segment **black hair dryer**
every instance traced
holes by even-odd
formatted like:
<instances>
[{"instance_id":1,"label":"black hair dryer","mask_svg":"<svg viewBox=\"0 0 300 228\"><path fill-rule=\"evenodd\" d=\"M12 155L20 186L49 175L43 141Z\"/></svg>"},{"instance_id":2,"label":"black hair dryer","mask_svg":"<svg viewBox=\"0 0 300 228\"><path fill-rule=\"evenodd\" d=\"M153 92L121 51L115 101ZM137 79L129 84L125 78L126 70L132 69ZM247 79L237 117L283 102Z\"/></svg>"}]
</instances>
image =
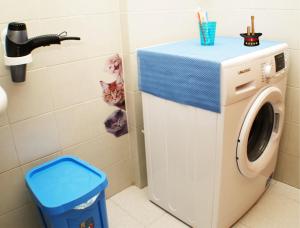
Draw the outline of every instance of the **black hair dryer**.
<instances>
[{"instance_id":1,"label":"black hair dryer","mask_svg":"<svg viewBox=\"0 0 300 228\"><path fill-rule=\"evenodd\" d=\"M28 39L26 25L25 23L11 22L6 29L2 32L2 41L4 49L4 61L6 65L10 67L12 79L13 82L24 82L26 77L26 65L32 61L31 52L35 49L39 47L46 46L53 44L61 44L61 41L70 40L80 40L80 37L68 37L66 31L59 34L52 34L39 36Z\"/></svg>"}]
</instances>

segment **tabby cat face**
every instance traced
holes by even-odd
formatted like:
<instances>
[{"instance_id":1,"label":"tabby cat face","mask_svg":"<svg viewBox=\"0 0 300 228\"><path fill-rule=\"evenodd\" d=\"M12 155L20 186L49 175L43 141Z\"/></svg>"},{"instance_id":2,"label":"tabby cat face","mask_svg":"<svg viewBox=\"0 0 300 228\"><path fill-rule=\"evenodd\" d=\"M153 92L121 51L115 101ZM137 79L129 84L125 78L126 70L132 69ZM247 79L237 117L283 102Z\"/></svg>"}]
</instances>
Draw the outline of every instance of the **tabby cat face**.
<instances>
[{"instance_id":1,"label":"tabby cat face","mask_svg":"<svg viewBox=\"0 0 300 228\"><path fill-rule=\"evenodd\" d=\"M125 109L125 99L123 82L118 82L117 80L111 83L106 83L102 81L100 81L101 87L102 85L104 101L110 105L116 106L122 109Z\"/></svg>"}]
</instances>

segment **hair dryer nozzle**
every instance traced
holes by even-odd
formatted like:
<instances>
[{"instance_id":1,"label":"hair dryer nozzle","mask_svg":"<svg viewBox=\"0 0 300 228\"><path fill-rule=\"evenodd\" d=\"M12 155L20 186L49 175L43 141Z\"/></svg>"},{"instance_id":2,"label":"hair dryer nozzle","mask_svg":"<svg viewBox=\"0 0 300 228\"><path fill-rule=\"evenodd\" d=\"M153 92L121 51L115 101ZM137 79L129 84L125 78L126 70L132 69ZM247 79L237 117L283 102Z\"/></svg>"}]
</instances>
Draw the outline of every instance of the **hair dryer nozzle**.
<instances>
[{"instance_id":1,"label":"hair dryer nozzle","mask_svg":"<svg viewBox=\"0 0 300 228\"><path fill-rule=\"evenodd\" d=\"M80 40L80 37L70 37L62 36L64 37L60 37L60 41L71 40Z\"/></svg>"}]
</instances>

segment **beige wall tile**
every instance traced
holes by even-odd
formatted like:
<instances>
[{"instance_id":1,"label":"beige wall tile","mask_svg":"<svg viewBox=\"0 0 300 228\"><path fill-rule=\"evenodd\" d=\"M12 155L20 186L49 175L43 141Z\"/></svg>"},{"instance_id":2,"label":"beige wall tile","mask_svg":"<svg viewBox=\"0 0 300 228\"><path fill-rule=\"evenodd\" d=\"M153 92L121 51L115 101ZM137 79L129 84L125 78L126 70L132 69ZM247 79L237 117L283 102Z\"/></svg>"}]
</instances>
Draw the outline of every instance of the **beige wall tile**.
<instances>
[{"instance_id":1,"label":"beige wall tile","mask_svg":"<svg viewBox=\"0 0 300 228\"><path fill-rule=\"evenodd\" d=\"M281 181L297 188L300 188L300 161L300 157L291 155L289 154L279 152L278 162L275 174L275 179Z\"/></svg>"},{"instance_id":2,"label":"beige wall tile","mask_svg":"<svg viewBox=\"0 0 300 228\"><path fill-rule=\"evenodd\" d=\"M300 160L300 142L299 144L300 138L300 125L292 124L289 127L289 138L288 142L287 151L286 152L295 156L298 156Z\"/></svg>"},{"instance_id":3,"label":"beige wall tile","mask_svg":"<svg viewBox=\"0 0 300 228\"><path fill-rule=\"evenodd\" d=\"M287 122L289 122L300 123L300 88L291 87L287 87L286 100L286 116L285 118Z\"/></svg>"},{"instance_id":4,"label":"beige wall tile","mask_svg":"<svg viewBox=\"0 0 300 228\"><path fill-rule=\"evenodd\" d=\"M289 127L287 125L289 124L285 123L284 122L282 134L280 139L279 150L283 152L287 152L288 141L289 137Z\"/></svg>"},{"instance_id":5,"label":"beige wall tile","mask_svg":"<svg viewBox=\"0 0 300 228\"><path fill-rule=\"evenodd\" d=\"M46 0L48 1L43 1L43 3L40 8L41 12L40 17L43 18L51 18L68 16L79 15L90 14L94 14L105 13L118 10L118 0L90 0L88 3L84 0L75 0L77 1L67 0L63 1L57 0L50 0L52 1Z\"/></svg>"},{"instance_id":6,"label":"beige wall tile","mask_svg":"<svg viewBox=\"0 0 300 228\"><path fill-rule=\"evenodd\" d=\"M132 166L131 161L127 160L120 162L104 169L104 172L107 174L109 183L106 195L108 198L124 189L132 184Z\"/></svg>"},{"instance_id":7,"label":"beige wall tile","mask_svg":"<svg viewBox=\"0 0 300 228\"><path fill-rule=\"evenodd\" d=\"M129 26L128 23L128 13L124 11L125 12L120 13L120 17L121 33L121 41L123 54L128 54L130 52L129 47L130 35L128 31ZM121 7L123 7L121 2ZM119 1L122 2L121 0ZM125 1L127 0L123 0Z\"/></svg>"},{"instance_id":8,"label":"beige wall tile","mask_svg":"<svg viewBox=\"0 0 300 228\"><path fill-rule=\"evenodd\" d=\"M57 152L52 154L44 157L40 159L35 160L26 164L21 166L22 171L24 176L26 175L27 171L28 171L33 168L44 163L54 159L60 156L62 156L62 152L60 151Z\"/></svg>"},{"instance_id":9,"label":"beige wall tile","mask_svg":"<svg viewBox=\"0 0 300 228\"><path fill-rule=\"evenodd\" d=\"M100 134L106 132L105 128L103 124L105 120L116 108L108 105L101 99L88 102L73 106L69 108L57 111L55 114L58 126L60 141L63 147L66 148L78 143L83 142L90 139L95 137Z\"/></svg>"},{"instance_id":10,"label":"beige wall tile","mask_svg":"<svg viewBox=\"0 0 300 228\"><path fill-rule=\"evenodd\" d=\"M70 36L81 36L81 41L69 41L64 42L60 45L53 45L49 47L41 48L34 51L33 55L34 61L31 65L32 68L37 68L54 65L80 60L88 58L97 57L104 55L113 54L121 52L120 23L119 13L110 13L108 14L92 15L76 17L72 17L44 20L39 21L39 25L37 27L39 34L55 33L59 33L66 30ZM88 67L86 71L89 71Z\"/></svg>"},{"instance_id":11,"label":"beige wall tile","mask_svg":"<svg viewBox=\"0 0 300 228\"><path fill-rule=\"evenodd\" d=\"M71 147L63 150L63 154L68 155L74 155L86 161L100 169L107 167L122 161L129 157L129 149L128 134L118 138L114 136L106 133L98 137L91 140Z\"/></svg>"},{"instance_id":12,"label":"beige wall tile","mask_svg":"<svg viewBox=\"0 0 300 228\"><path fill-rule=\"evenodd\" d=\"M145 146L144 135L141 128L136 128L138 129L130 129L130 135L129 133L130 142L130 146L132 155L133 169L133 174L135 185L136 185L141 188L145 187L147 184L146 160L145 151Z\"/></svg>"},{"instance_id":13,"label":"beige wall tile","mask_svg":"<svg viewBox=\"0 0 300 228\"><path fill-rule=\"evenodd\" d=\"M5 112L3 113L1 113L0 116L0 126L3 126L8 124L8 122L7 113Z\"/></svg>"},{"instance_id":14,"label":"beige wall tile","mask_svg":"<svg viewBox=\"0 0 300 228\"><path fill-rule=\"evenodd\" d=\"M138 91L138 81L137 62L137 57L135 53L134 54L126 55L124 56L125 72L125 82L126 90L131 92L135 92Z\"/></svg>"},{"instance_id":15,"label":"beige wall tile","mask_svg":"<svg viewBox=\"0 0 300 228\"><path fill-rule=\"evenodd\" d=\"M128 119L130 128L135 127L143 126L143 114L142 105L141 96L140 92L127 92L126 95L127 103L128 115Z\"/></svg>"},{"instance_id":16,"label":"beige wall tile","mask_svg":"<svg viewBox=\"0 0 300 228\"><path fill-rule=\"evenodd\" d=\"M218 24L217 25L217 35L238 36L241 31L245 31L246 26L250 23L250 16L255 14L256 20L256 31L259 31L263 33L262 39L266 39L283 41L287 42L290 48L296 49L300 49L300 44L298 38L300 35L300 31L293 29L300 17L300 13L297 11L285 10L258 10L254 11L249 9L240 10L242 9L229 9L225 11L223 8L218 8L216 9L209 9L210 16L211 20L216 20ZM274 26L274 18L276 18L276 26ZM286 26L288 24L291 26Z\"/></svg>"},{"instance_id":17,"label":"beige wall tile","mask_svg":"<svg viewBox=\"0 0 300 228\"><path fill-rule=\"evenodd\" d=\"M15 149L14 143L11 132L9 126L3 126L5 127L0 127L0 173L13 168L17 167L19 164L19 163Z\"/></svg>"},{"instance_id":18,"label":"beige wall tile","mask_svg":"<svg viewBox=\"0 0 300 228\"><path fill-rule=\"evenodd\" d=\"M23 164L59 151L61 147L58 138L58 134L54 116L54 114L50 113L38 117L23 121L17 123L12 125L12 129L16 145L17 152L21 163Z\"/></svg>"},{"instance_id":19,"label":"beige wall tile","mask_svg":"<svg viewBox=\"0 0 300 228\"><path fill-rule=\"evenodd\" d=\"M288 78L288 84L289 86L298 87L299 89L300 85L300 63L299 65L300 59L300 50L295 50L291 49L289 50L290 68Z\"/></svg>"},{"instance_id":20,"label":"beige wall tile","mask_svg":"<svg viewBox=\"0 0 300 228\"><path fill-rule=\"evenodd\" d=\"M7 1L1 2L1 8L7 10L2 10L0 17L0 23L6 23L12 21L19 21L32 19L36 19L38 18L39 10L38 5L39 7L39 0L30 0L26 2L15 0L10 0L12 1Z\"/></svg>"},{"instance_id":21,"label":"beige wall tile","mask_svg":"<svg viewBox=\"0 0 300 228\"><path fill-rule=\"evenodd\" d=\"M300 125L292 123L285 123L284 128L281 139L280 146L280 152L281 150L284 154L285 153L300 157L300 148L299 144L300 130Z\"/></svg>"},{"instance_id":22,"label":"beige wall tile","mask_svg":"<svg viewBox=\"0 0 300 228\"><path fill-rule=\"evenodd\" d=\"M168 10L177 10L196 9L199 5L197 4L199 4L197 0L166 0L162 1L158 0L147 1L133 0L127 0L127 10L130 11L147 11Z\"/></svg>"},{"instance_id":23,"label":"beige wall tile","mask_svg":"<svg viewBox=\"0 0 300 228\"><path fill-rule=\"evenodd\" d=\"M44 77L45 75L46 69L40 69L42 70L31 71L27 72L27 80L23 83L13 83L10 77L1 78L0 83L6 92L8 97L8 104L7 111L10 123L13 123L17 121L23 120L27 118L35 116L51 111L53 108L51 92L51 82L49 77Z\"/></svg>"},{"instance_id":24,"label":"beige wall tile","mask_svg":"<svg viewBox=\"0 0 300 228\"><path fill-rule=\"evenodd\" d=\"M300 9L300 4L298 0L290 0L282 1L266 0L262 1L258 0L245 1L233 0L222 1L218 0L197 0L201 7L208 8L222 8L229 9L227 8L233 9L231 8L239 9L243 8L252 9L264 9L262 10L271 9Z\"/></svg>"},{"instance_id":25,"label":"beige wall tile","mask_svg":"<svg viewBox=\"0 0 300 228\"><path fill-rule=\"evenodd\" d=\"M26 205L10 212L4 215L0 216L0 227L4 227L33 228L39 228L43 227L41 218L37 209L33 204L26 204Z\"/></svg>"},{"instance_id":26,"label":"beige wall tile","mask_svg":"<svg viewBox=\"0 0 300 228\"><path fill-rule=\"evenodd\" d=\"M291 120L296 123L299 124L300 124L300 88L297 88L293 89L293 91L291 97L292 95L292 101L293 107L291 115Z\"/></svg>"},{"instance_id":27,"label":"beige wall tile","mask_svg":"<svg viewBox=\"0 0 300 228\"><path fill-rule=\"evenodd\" d=\"M25 184L21 169L17 168L0 174L1 191L0 198L0 215L1 215L19 207L20 207L29 202L28 192L25 186Z\"/></svg>"},{"instance_id":28,"label":"beige wall tile","mask_svg":"<svg viewBox=\"0 0 300 228\"><path fill-rule=\"evenodd\" d=\"M129 44L129 48L130 52L135 52L137 48L143 47L160 43L186 39L197 38L198 36L197 24L194 11L177 11L175 12L157 12L135 13L128 14L128 24ZM175 25L177 26L170 26Z\"/></svg>"},{"instance_id":29,"label":"beige wall tile","mask_svg":"<svg viewBox=\"0 0 300 228\"><path fill-rule=\"evenodd\" d=\"M48 68L48 72L44 76L53 78L53 89L54 109L60 109L75 104L94 99L101 97L103 94L99 81L102 80L106 82L113 82L116 78L104 70L107 59L111 56L105 56L103 57L90 59L56 66Z\"/></svg>"}]
</instances>

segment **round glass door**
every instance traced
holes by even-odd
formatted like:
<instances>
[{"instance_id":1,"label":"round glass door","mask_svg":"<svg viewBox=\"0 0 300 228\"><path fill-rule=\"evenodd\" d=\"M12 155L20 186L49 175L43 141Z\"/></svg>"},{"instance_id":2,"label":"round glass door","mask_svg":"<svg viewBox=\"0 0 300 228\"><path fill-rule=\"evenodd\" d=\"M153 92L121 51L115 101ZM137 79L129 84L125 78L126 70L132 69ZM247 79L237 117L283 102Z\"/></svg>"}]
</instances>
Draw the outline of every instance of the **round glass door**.
<instances>
[{"instance_id":1,"label":"round glass door","mask_svg":"<svg viewBox=\"0 0 300 228\"><path fill-rule=\"evenodd\" d=\"M247 152L248 160L252 162L258 159L264 151L266 147L269 142L273 129L274 123L274 111L273 107L271 103L267 102L262 106L257 115L254 121L250 131L247 148Z\"/></svg>"},{"instance_id":2,"label":"round glass door","mask_svg":"<svg viewBox=\"0 0 300 228\"><path fill-rule=\"evenodd\" d=\"M277 152L279 142L279 138L283 123L283 114L284 104L281 91L275 87L270 87L261 92L252 104L244 120L237 142L237 147L236 158L239 171L245 176L251 178L257 176L270 162Z\"/></svg>"}]
</instances>

